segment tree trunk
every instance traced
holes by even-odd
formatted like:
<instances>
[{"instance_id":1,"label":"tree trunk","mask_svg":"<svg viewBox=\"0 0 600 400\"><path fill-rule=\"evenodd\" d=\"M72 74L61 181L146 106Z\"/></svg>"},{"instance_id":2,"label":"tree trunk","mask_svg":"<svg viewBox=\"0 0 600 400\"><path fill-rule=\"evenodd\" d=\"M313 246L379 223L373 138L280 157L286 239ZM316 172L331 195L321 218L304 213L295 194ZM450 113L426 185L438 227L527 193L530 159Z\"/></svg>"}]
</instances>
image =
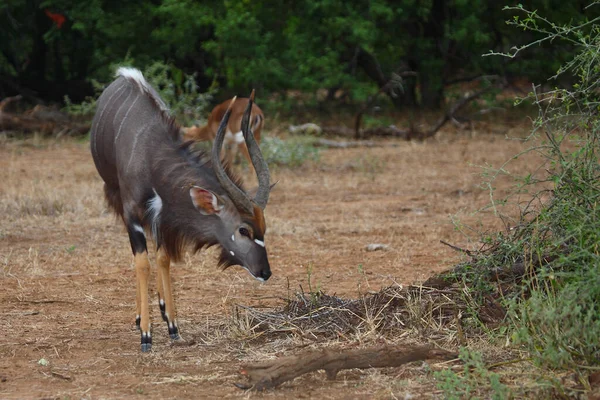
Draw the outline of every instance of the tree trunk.
<instances>
[{"instance_id":1,"label":"tree trunk","mask_svg":"<svg viewBox=\"0 0 600 400\"><path fill-rule=\"evenodd\" d=\"M433 62L435 63L425 63L425 67L422 66L420 70L420 82L421 104L423 108L435 110L440 109L442 105L444 95L443 86L443 80L442 76L443 70L443 65L435 65L439 63Z\"/></svg>"},{"instance_id":2,"label":"tree trunk","mask_svg":"<svg viewBox=\"0 0 600 400\"><path fill-rule=\"evenodd\" d=\"M421 98L421 107L431 109L439 109L442 105L444 90L443 86L446 61L445 61L447 50L444 44L444 25L447 14L445 0L434 0L428 18L423 27L423 31L421 41L416 46L416 51L417 57L414 61L418 66L419 81Z\"/></svg>"}]
</instances>

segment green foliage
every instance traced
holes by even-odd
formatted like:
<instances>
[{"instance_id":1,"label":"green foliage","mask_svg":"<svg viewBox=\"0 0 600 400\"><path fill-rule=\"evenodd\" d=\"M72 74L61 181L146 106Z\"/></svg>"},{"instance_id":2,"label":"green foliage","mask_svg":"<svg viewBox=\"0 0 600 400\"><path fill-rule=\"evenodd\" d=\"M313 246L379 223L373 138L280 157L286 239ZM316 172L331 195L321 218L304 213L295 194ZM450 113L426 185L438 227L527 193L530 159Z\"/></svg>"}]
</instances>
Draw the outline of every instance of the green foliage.
<instances>
[{"instance_id":1,"label":"green foliage","mask_svg":"<svg viewBox=\"0 0 600 400\"><path fill-rule=\"evenodd\" d=\"M578 82L571 90L557 89L549 92L532 94L533 99L539 110L539 118L535 120L532 137L545 139L542 144L530 150L541 154L546 162L535 171L523 178L515 189L515 196L531 195L531 200L521 207L520 217L509 232L482 239L489 249L478 258L472 271L478 271L468 277L472 282L490 272L508 268L522 263L526 269L525 278L515 292L503 292L514 331L513 341L528 350L538 365L554 368L583 369L600 365L600 221L600 158L600 123L597 116L599 105L597 91L600 80L600 68L596 61L600 55L600 17L578 24L561 25L553 23L536 13L519 7L515 8L524 15L513 20L514 25L526 30L545 34L543 38L518 48L508 56L513 57L535 45L552 41L556 47L563 41L576 46L577 54L559 68L556 79L567 73L578 77ZM494 201L492 208L501 216L503 205L511 203L511 197ZM539 190L540 185L551 185L553 191ZM493 291L492 287L477 286L489 293ZM502 167L493 176L504 173Z\"/></svg>"},{"instance_id":2,"label":"green foliage","mask_svg":"<svg viewBox=\"0 0 600 400\"><path fill-rule=\"evenodd\" d=\"M293 2L244 1L140 0L119 3L108 0L7 0L0 5L0 23L6 29L0 30L0 75L14 85L6 85L0 80L0 92L22 86L36 91L41 96L62 98L65 93L78 102L94 90L84 82L111 80L113 64L127 58L136 61L132 64L144 68L157 60L192 76L205 91L215 79L230 93L247 93L252 86L265 95L276 92L284 96L290 89L313 93L320 89L340 89L349 95L350 101L363 102L385 83L401 72L414 71L417 75L404 75L402 89L395 91L398 97L390 99L397 105L413 105L418 98L425 107L440 106L444 88L452 78L486 74L512 75L546 79L573 53L573 44L566 42L560 47L550 47L550 42L543 42L527 56L520 55L507 63L497 58L478 56L491 48L499 52L511 45L521 46L543 35L544 29L517 31L504 23L505 19L519 12L519 8L502 9L502 3L479 0L430 1L398 0L362 0L350 2L339 0L301 0ZM532 0L526 3L534 9L547 12L560 23L592 19L596 10L584 7L584 1ZM66 21L60 28L46 15L47 11L63 15Z\"/></svg>"},{"instance_id":3,"label":"green foliage","mask_svg":"<svg viewBox=\"0 0 600 400\"><path fill-rule=\"evenodd\" d=\"M393 125L394 119L390 117L386 116L379 116L365 115L363 118L363 125L364 129L376 127L387 126Z\"/></svg>"},{"instance_id":4,"label":"green foliage","mask_svg":"<svg viewBox=\"0 0 600 400\"><path fill-rule=\"evenodd\" d=\"M217 89L216 81L205 93L200 92L200 87L196 84L195 76L186 74L181 70L171 65L156 61L148 65L142 71L145 79L155 88L170 109L171 113L176 116L178 122L185 126L189 126L204 118L210 105L210 101ZM102 84L92 81L97 94L93 97L89 97L81 103L74 103L65 95L65 110L72 115L82 115L91 116L95 110L97 98L108 83ZM131 64L131 59L124 62L114 65L112 69L116 70L118 66Z\"/></svg>"},{"instance_id":5,"label":"green foliage","mask_svg":"<svg viewBox=\"0 0 600 400\"><path fill-rule=\"evenodd\" d=\"M71 115L78 116L91 117L95 111L96 107L96 101L99 96L106 85L99 82L95 80L90 81L94 87L95 95L86 97L86 99L81 102L76 103L72 102L69 96L67 95L64 96L64 106L63 110Z\"/></svg>"},{"instance_id":6,"label":"green foliage","mask_svg":"<svg viewBox=\"0 0 600 400\"><path fill-rule=\"evenodd\" d=\"M290 136L284 140L276 137L264 137L261 142L261 150L264 158L269 166L273 166L298 167L308 161L318 161L320 152L318 148L314 146L314 139L306 136Z\"/></svg>"},{"instance_id":7,"label":"green foliage","mask_svg":"<svg viewBox=\"0 0 600 400\"><path fill-rule=\"evenodd\" d=\"M171 113L177 117L178 122L185 126L189 126L195 123L200 119L204 119L207 112L210 107L210 101L218 88L215 81L206 93L201 93L194 74L190 75L186 74L181 70L171 65L158 61L150 64L143 71L144 76L147 80L158 92L170 109Z\"/></svg>"},{"instance_id":8,"label":"green foliage","mask_svg":"<svg viewBox=\"0 0 600 400\"><path fill-rule=\"evenodd\" d=\"M502 383L498 374L492 372L487 369L483 360L481 353L470 351L464 347L459 350L459 357L463 364L463 369L459 374L447 368L438 372L434 372L434 376L438 389L442 390L445 398L449 400L463 399L490 398L496 400L510 399L511 393L507 386ZM482 393L485 391L490 393Z\"/></svg>"}]
</instances>

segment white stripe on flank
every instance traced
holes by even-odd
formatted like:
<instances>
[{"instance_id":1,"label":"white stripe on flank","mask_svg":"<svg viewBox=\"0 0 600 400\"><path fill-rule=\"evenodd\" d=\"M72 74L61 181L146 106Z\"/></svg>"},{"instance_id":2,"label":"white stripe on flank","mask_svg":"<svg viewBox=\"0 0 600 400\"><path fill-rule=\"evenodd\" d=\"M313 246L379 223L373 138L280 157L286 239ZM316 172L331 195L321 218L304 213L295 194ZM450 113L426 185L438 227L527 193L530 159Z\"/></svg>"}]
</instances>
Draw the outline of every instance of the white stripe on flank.
<instances>
[{"instance_id":1,"label":"white stripe on flank","mask_svg":"<svg viewBox=\"0 0 600 400\"><path fill-rule=\"evenodd\" d=\"M97 118L98 124L96 127L96 134L95 139L93 144L94 146L94 153L97 157L98 156L97 149L98 134L100 134L100 125L103 120L102 117L108 107L112 104L111 100L126 87L126 85L122 85L117 89L115 91L109 98L106 103L104 107L100 113L98 119Z\"/></svg>"},{"instance_id":2,"label":"white stripe on flank","mask_svg":"<svg viewBox=\"0 0 600 400\"><path fill-rule=\"evenodd\" d=\"M119 129L115 137L114 141L115 147L117 144L117 140L121 132L122 128L122 127L129 113L133 108L140 96L138 95L130 106L125 115L122 119L120 125L119 124ZM131 93L130 94L125 100L126 103Z\"/></svg>"},{"instance_id":3,"label":"white stripe on flank","mask_svg":"<svg viewBox=\"0 0 600 400\"><path fill-rule=\"evenodd\" d=\"M254 239L254 242L260 246L263 247L265 247L265 245L264 241L258 240L259 239Z\"/></svg>"},{"instance_id":4,"label":"white stripe on flank","mask_svg":"<svg viewBox=\"0 0 600 400\"><path fill-rule=\"evenodd\" d=\"M134 157L138 139L141 133L142 134L146 129L146 124L139 126L137 131L135 134L133 143L131 147L132 150L130 156L127 166L127 169L129 169Z\"/></svg>"}]
</instances>

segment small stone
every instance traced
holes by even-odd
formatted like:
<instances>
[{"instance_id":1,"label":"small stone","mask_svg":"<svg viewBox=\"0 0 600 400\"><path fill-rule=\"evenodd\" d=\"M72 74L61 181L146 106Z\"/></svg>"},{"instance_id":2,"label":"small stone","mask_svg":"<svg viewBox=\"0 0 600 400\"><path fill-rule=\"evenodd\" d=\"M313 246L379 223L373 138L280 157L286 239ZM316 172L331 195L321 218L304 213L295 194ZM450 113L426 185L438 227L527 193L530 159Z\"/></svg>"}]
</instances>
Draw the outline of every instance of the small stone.
<instances>
[{"instance_id":1,"label":"small stone","mask_svg":"<svg viewBox=\"0 0 600 400\"><path fill-rule=\"evenodd\" d=\"M385 244L375 243L374 243L366 246L366 251L371 252L381 250L388 250L389 248L389 246Z\"/></svg>"}]
</instances>

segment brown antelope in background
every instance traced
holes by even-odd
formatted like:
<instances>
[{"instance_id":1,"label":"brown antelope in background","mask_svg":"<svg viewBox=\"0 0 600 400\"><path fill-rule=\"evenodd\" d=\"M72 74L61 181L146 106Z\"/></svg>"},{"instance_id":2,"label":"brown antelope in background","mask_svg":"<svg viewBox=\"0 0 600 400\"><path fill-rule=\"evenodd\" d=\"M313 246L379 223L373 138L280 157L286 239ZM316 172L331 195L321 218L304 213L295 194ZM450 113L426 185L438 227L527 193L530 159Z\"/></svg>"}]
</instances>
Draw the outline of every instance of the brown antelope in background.
<instances>
[{"instance_id":1,"label":"brown antelope in background","mask_svg":"<svg viewBox=\"0 0 600 400\"><path fill-rule=\"evenodd\" d=\"M139 70L121 67L117 72L117 78L100 96L91 129L91 150L96 167L104 182L104 190L107 201L112 210L121 217L126 227L134 256L137 285L136 305L137 309L136 323L141 331L141 351L150 351L152 342L148 300L148 282L150 269L145 232L149 232L157 245L157 285L160 309L172 339L180 339L170 278L170 261L181 259L185 244L190 244L196 250L218 244L221 248L219 263L225 268L232 265L240 265L258 280L266 281L271 275L264 238L266 228L263 211L269 199L269 169L249 128L250 112L254 95L253 91L240 124L258 178L259 186L255 197L251 199L238 180L220 162L220 151L235 98L218 128L210 157L203 153L194 153L180 140L180 131L157 92L146 82Z\"/></svg>"},{"instance_id":2,"label":"brown antelope in background","mask_svg":"<svg viewBox=\"0 0 600 400\"><path fill-rule=\"evenodd\" d=\"M245 110L249 103L249 98L238 98L231 108L231 116L227 125L224 142L225 152L224 160L232 166L236 156L237 148L243 154L251 168L252 164L248 149L245 143L241 127L242 118ZM228 107L231 103L231 98L218 105L212 111L206 125L201 127L195 126L187 128L182 128L183 135L185 140L205 141L214 140L216 136L220 121L222 120ZM264 123L264 115L261 109L256 104L252 104L250 120L252 132L257 143L260 143L261 133Z\"/></svg>"}]
</instances>

